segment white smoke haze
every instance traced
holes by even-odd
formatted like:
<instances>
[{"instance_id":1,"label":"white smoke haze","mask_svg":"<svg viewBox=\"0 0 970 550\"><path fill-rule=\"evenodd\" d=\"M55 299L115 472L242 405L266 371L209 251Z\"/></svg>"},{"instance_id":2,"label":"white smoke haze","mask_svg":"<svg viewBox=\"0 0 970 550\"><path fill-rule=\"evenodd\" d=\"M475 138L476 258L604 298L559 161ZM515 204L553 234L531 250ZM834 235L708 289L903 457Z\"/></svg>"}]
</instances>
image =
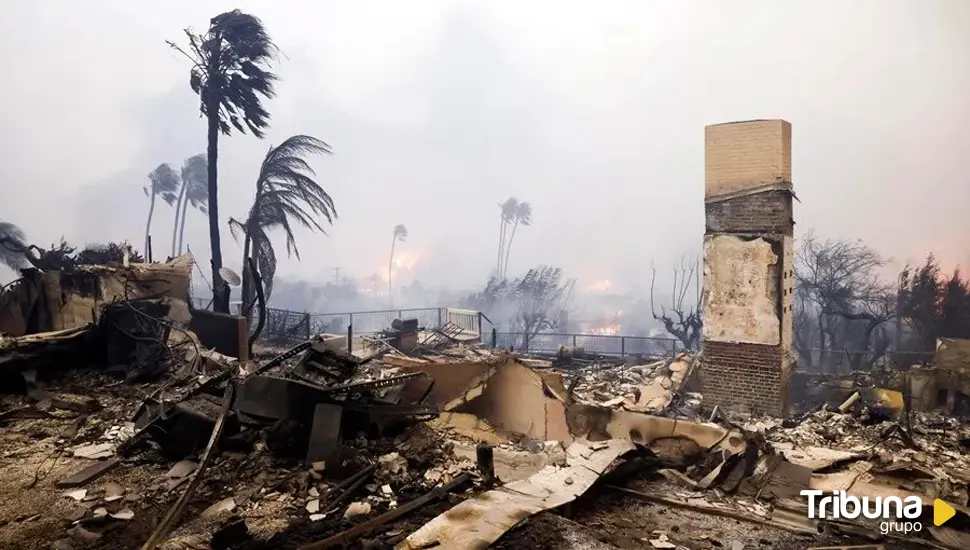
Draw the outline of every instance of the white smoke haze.
<instances>
[{"instance_id":1,"label":"white smoke haze","mask_svg":"<svg viewBox=\"0 0 970 550\"><path fill-rule=\"evenodd\" d=\"M469 0L384 1L168 2L150 7L118 0L82 3L46 0L6 5L0 27L3 73L0 158L5 171L0 219L20 225L32 243L45 247L64 236L73 244L129 240L140 248L149 203L142 191L149 170L205 151L205 125L187 81L188 62L165 46L188 26L203 30L212 15L235 8L260 16L280 49L278 97L266 103L273 121L265 140L239 134L220 141L220 211L224 219L246 215L266 148L296 134L310 134L334 146L334 156L311 159L340 216L325 235L298 232L303 261L280 256L274 306L326 310L385 308L387 267L392 228L404 223L410 236L398 246L394 270L395 308L459 302L482 287L497 264L499 203L512 196L532 204L534 222L516 231L507 274L518 277L539 264L560 267L566 279L576 279L570 314L603 330L634 314L648 318L651 265L658 266L658 291L669 294L671 266L699 254L703 224L703 129L706 124L756 118L784 118L792 123L797 237L810 228L829 238L861 239L897 264L918 263L932 250L946 271L969 260L966 165L970 123L970 3L954 0L919 3L901 0L844 2L696 1L533 1L483 4ZM208 278L209 243L205 216L190 210L185 237ZM153 224L157 256L167 251L174 218L171 208L159 206ZM239 272L242 252L223 225L224 264ZM356 295L320 286L355 279Z\"/></svg>"}]
</instances>

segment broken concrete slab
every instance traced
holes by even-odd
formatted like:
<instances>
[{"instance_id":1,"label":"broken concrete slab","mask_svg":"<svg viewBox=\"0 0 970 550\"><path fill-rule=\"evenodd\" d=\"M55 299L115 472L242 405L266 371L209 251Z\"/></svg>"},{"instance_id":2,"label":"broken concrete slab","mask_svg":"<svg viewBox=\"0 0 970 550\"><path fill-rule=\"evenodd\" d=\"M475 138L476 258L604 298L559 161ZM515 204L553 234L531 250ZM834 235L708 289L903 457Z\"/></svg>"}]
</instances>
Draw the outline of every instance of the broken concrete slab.
<instances>
[{"instance_id":1,"label":"broken concrete slab","mask_svg":"<svg viewBox=\"0 0 970 550\"><path fill-rule=\"evenodd\" d=\"M200 517L206 520L213 520L227 514L231 513L236 507L236 502L231 496L215 503L206 508L200 515Z\"/></svg>"},{"instance_id":2,"label":"broken concrete slab","mask_svg":"<svg viewBox=\"0 0 970 550\"><path fill-rule=\"evenodd\" d=\"M495 474L499 480L506 483L530 477L549 465L566 466L566 453L564 447L557 441L553 445L545 446L538 452L523 451L501 448L492 448L492 462ZM470 461L477 460L477 446L462 444L456 444L452 451L455 456L466 459Z\"/></svg>"},{"instance_id":3,"label":"broken concrete slab","mask_svg":"<svg viewBox=\"0 0 970 550\"><path fill-rule=\"evenodd\" d=\"M115 454L115 448L113 444L109 443L93 443L89 444L81 445L72 449L73 456L81 458L94 459L100 459L107 458Z\"/></svg>"},{"instance_id":4,"label":"broken concrete slab","mask_svg":"<svg viewBox=\"0 0 970 550\"><path fill-rule=\"evenodd\" d=\"M631 440L608 440L597 446L585 441L575 441L567 450L567 468L549 466L528 478L510 483L462 502L424 525L396 546L396 550L414 550L433 546L441 550L472 550L485 549L522 520L536 513L567 504L586 491L609 467L617 458L635 448Z\"/></svg>"},{"instance_id":5,"label":"broken concrete slab","mask_svg":"<svg viewBox=\"0 0 970 550\"><path fill-rule=\"evenodd\" d=\"M190 460L182 460L173 465L171 469L164 475L168 478L175 479L180 479L186 477L194 472L198 467L198 463Z\"/></svg>"},{"instance_id":6,"label":"broken concrete slab","mask_svg":"<svg viewBox=\"0 0 970 550\"><path fill-rule=\"evenodd\" d=\"M808 468L813 471L823 470L844 463L865 458L865 454L836 450L818 446L798 447L791 443L783 442L772 443L773 448L780 453L790 462Z\"/></svg>"},{"instance_id":7,"label":"broken concrete slab","mask_svg":"<svg viewBox=\"0 0 970 550\"><path fill-rule=\"evenodd\" d=\"M447 432L451 432L458 436L482 443L493 445L498 445L508 442L508 438L498 433L495 428L485 420L471 414L454 412L444 412L428 423L432 428Z\"/></svg>"}]
</instances>

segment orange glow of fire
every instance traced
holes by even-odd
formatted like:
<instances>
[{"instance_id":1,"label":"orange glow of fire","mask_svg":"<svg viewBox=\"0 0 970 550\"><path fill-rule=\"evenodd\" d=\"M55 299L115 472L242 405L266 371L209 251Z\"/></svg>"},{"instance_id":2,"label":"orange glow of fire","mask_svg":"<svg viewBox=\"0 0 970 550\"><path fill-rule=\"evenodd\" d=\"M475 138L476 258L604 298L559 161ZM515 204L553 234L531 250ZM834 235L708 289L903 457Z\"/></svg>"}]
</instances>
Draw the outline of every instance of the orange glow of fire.
<instances>
[{"instance_id":1,"label":"orange glow of fire","mask_svg":"<svg viewBox=\"0 0 970 550\"><path fill-rule=\"evenodd\" d=\"M585 287L586 292L597 293L606 292L613 288L613 282L609 279L603 279L590 284Z\"/></svg>"},{"instance_id":2,"label":"orange glow of fire","mask_svg":"<svg viewBox=\"0 0 970 550\"><path fill-rule=\"evenodd\" d=\"M390 274L394 276L395 281L402 275L411 273L420 260L420 256L407 252L397 252L394 257L390 267ZM381 277L381 281L386 284L388 282L389 272L387 265L377 270Z\"/></svg>"},{"instance_id":3,"label":"orange glow of fire","mask_svg":"<svg viewBox=\"0 0 970 550\"><path fill-rule=\"evenodd\" d=\"M590 330L590 333L595 335L614 336L621 334L621 325L618 323L608 325L594 328Z\"/></svg>"},{"instance_id":4,"label":"orange glow of fire","mask_svg":"<svg viewBox=\"0 0 970 550\"><path fill-rule=\"evenodd\" d=\"M607 324L591 328L589 331L590 334L598 335L613 336L620 335L622 329L621 318L623 313L622 309L613 314L611 321Z\"/></svg>"}]
</instances>

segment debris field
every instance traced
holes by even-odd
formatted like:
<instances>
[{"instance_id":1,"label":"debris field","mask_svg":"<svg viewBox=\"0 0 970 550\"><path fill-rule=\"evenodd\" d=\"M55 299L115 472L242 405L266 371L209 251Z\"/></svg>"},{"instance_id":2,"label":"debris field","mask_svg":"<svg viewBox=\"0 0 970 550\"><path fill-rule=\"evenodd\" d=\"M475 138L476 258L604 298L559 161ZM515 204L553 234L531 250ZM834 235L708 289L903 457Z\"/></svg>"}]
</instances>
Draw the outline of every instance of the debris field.
<instances>
[{"instance_id":1,"label":"debris field","mask_svg":"<svg viewBox=\"0 0 970 550\"><path fill-rule=\"evenodd\" d=\"M252 358L236 359L205 346L185 321L185 304L169 296L112 301L99 306L93 321L78 327L0 339L0 376L4 389L0 411L0 548L106 549L111 548L181 549L360 548L466 550L480 548L821 548L968 548L969 429L959 419L928 412L905 412L863 390L784 419L736 414L705 406L702 394L691 391L698 355L636 360L585 357L568 349L555 358L523 357L440 334L402 352L380 338L358 337L348 352L347 339L325 334L289 347L255 347ZM872 519L808 519L804 489L841 490L855 496L917 495L931 519L937 497L952 505L958 517L915 533L882 533Z\"/></svg>"}]
</instances>

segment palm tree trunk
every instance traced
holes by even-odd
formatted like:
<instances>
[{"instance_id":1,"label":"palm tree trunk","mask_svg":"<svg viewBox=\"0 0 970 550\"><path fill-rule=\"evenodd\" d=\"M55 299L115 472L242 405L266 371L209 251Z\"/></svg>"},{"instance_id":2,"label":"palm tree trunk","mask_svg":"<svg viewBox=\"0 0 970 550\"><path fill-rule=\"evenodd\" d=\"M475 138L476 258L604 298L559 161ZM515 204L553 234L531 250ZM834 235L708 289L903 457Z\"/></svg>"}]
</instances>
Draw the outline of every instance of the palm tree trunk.
<instances>
[{"instance_id":1,"label":"palm tree trunk","mask_svg":"<svg viewBox=\"0 0 970 550\"><path fill-rule=\"evenodd\" d=\"M208 206L212 277L214 294L213 299L213 311L220 313L229 313L229 296L228 287L222 279L219 271L222 267L222 258L219 219L217 172L219 125L219 106L211 101L207 108L208 129L207 142L208 180Z\"/></svg>"},{"instance_id":2,"label":"palm tree trunk","mask_svg":"<svg viewBox=\"0 0 970 550\"><path fill-rule=\"evenodd\" d=\"M155 203L155 195L154 190L150 190L150 209L148 214L146 226L145 241L145 253L147 256L150 245L150 229Z\"/></svg>"},{"instance_id":3,"label":"palm tree trunk","mask_svg":"<svg viewBox=\"0 0 970 550\"><path fill-rule=\"evenodd\" d=\"M393 237L388 270L388 293L389 305L393 306L392 291L392 284L393 262L396 242L397 240L397 234Z\"/></svg>"},{"instance_id":4,"label":"palm tree trunk","mask_svg":"<svg viewBox=\"0 0 970 550\"><path fill-rule=\"evenodd\" d=\"M519 221L517 217L514 224L512 231L509 237L508 242L505 248L505 258L503 263L503 267L502 278L506 278L508 262L510 254L511 245L514 239L514 237Z\"/></svg>"},{"instance_id":5,"label":"palm tree trunk","mask_svg":"<svg viewBox=\"0 0 970 550\"><path fill-rule=\"evenodd\" d=\"M175 219L173 227L171 257L176 257L176 247L179 224L181 213L180 213L183 200L185 200L186 192L185 182L182 182L182 186L175 204Z\"/></svg>"},{"instance_id":6,"label":"palm tree trunk","mask_svg":"<svg viewBox=\"0 0 970 550\"><path fill-rule=\"evenodd\" d=\"M250 267L250 258L251 254L252 240L248 230L248 222L247 225L246 234L244 238L244 246L242 266L243 266L241 294L242 292L242 302L243 314L250 320L251 305L250 303L251 299L253 276ZM255 266L255 262L251 265Z\"/></svg>"},{"instance_id":7,"label":"palm tree trunk","mask_svg":"<svg viewBox=\"0 0 970 550\"><path fill-rule=\"evenodd\" d=\"M504 215L500 215L500 230L499 239L498 256L496 268L497 269L496 276L501 278L502 274L502 263L505 239L505 234L507 223Z\"/></svg>"},{"instance_id":8,"label":"palm tree trunk","mask_svg":"<svg viewBox=\"0 0 970 550\"><path fill-rule=\"evenodd\" d=\"M180 217L177 253L182 254L183 249L185 222L187 212L188 202L188 197L186 197L182 205L182 209Z\"/></svg>"}]
</instances>

